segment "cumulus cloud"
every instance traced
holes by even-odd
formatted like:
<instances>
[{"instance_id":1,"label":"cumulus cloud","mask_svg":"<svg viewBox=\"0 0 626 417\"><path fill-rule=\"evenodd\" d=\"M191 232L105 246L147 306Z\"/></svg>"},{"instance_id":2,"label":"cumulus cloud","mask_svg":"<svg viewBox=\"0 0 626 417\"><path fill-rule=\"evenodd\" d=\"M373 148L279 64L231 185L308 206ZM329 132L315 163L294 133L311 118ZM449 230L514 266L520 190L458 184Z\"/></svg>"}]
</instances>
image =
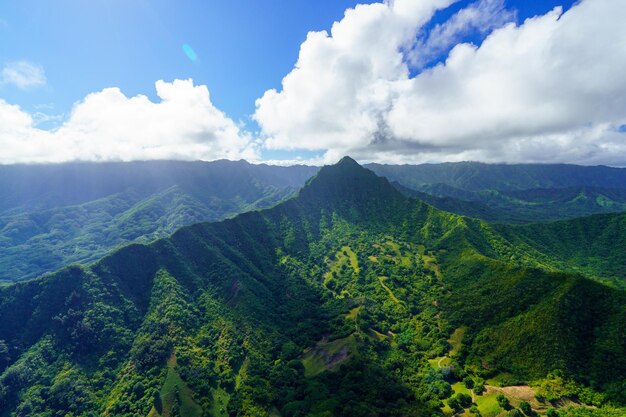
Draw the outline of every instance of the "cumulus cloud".
<instances>
[{"instance_id":1,"label":"cumulus cloud","mask_svg":"<svg viewBox=\"0 0 626 417\"><path fill-rule=\"evenodd\" d=\"M4 66L0 73L0 84L10 84L22 89L27 89L42 86L46 84L46 78L44 70L41 66L25 61L19 61L10 63Z\"/></svg>"},{"instance_id":2,"label":"cumulus cloud","mask_svg":"<svg viewBox=\"0 0 626 417\"><path fill-rule=\"evenodd\" d=\"M407 54L410 65L417 68L423 67L447 51L452 46L458 43L464 37L477 32L483 36L500 27L516 19L516 11L507 9L504 0L479 0L462 9L444 22L436 25L419 39Z\"/></svg>"},{"instance_id":3,"label":"cumulus cloud","mask_svg":"<svg viewBox=\"0 0 626 417\"><path fill-rule=\"evenodd\" d=\"M137 160L158 159L209 160L223 158L235 159L244 158L252 160L258 159L258 147L247 133L242 131L238 125L212 104L207 86L194 86L192 80L176 80L171 83L160 81L156 82L156 92L161 101L153 102L143 95L127 97L117 88L109 88L90 94L83 100L75 105L67 119L59 128L50 131L37 128L35 118L20 108L0 100L0 147L4 150L0 155L0 163L33 162L59 162L77 160L103 161L108 160Z\"/></svg>"},{"instance_id":4,"label":"cumulus cloud","mask_svg":"<svg viewBox=\"0 0 626 417\"><path fill-rule=\"evenodd\" d=\"M404 162L471 160L521 162L566 162L626 165L626 136L621 128L626 122L626 30L621 18L626 12L626 2L619 0L583 0L565 13L559 8L519 24L510 23L490 33L480 45L458 44L451 51L445 62L410 76L411 61L421 48L428 52L446 44L464 30L482 19L479 9L490 13L499 10L497 1L478 2L433 29L425 39L419 32L437 9L447 7L452 1L422 0L398 0L392 2L363 5L347 10L344 18L333 25L331 32L311 32L302 46L295 68L283 79L281 91L269 90L256 103L255 118L261 127L268 148L322 150L328 163L346 153L365 161Z\"/></svg>"}]
</instances>

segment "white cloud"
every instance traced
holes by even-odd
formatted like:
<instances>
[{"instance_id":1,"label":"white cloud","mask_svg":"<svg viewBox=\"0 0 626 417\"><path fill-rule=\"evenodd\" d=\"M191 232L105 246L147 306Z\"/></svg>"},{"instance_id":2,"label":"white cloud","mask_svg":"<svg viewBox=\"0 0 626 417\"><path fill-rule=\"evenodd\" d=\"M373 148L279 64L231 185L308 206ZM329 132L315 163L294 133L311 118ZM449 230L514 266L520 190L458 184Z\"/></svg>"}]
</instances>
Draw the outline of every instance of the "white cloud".
<instances>
[{"instance_id":1,"label":"white cloud","mask_svg":"<svg viewBox=\"0 0 626 417\"><path fill-rule=\"evenodd\" d=\"M463 43L453 48L445 63L424 71L411 78L407 62L411 58L401 52L421 47L428 52L439 45L435 37L443 37L442 46L469 25L482 19L469 11L460 13L434 30L425 42L418 39L419 31L437 9L447 6L451 1L398 0L392 3L379 3L348 10L343 20L334 24L330 35L324 32L310 33L302 45L297 65L283 80L282 91L269 90L257 102L255 117L267 138L265 146L269 148L323 150L328 161L350 154L365 161L410 162L471 159L489 161L603 163L626 166L626 135L616 127L626 123L626 28L621 17L626 15L626 2L619 0L584 0L563 14L559 7L545 15L528 20L521 25L509 24L491 33L479 47Z\"/></svg>"},{"instance_id":2,"label":"white cloud","mask_svg":"<svg viewBox=\"0 0 626 417\"><path fill-rule=\"evenodd\" d=\"M330 34L324 32L310 32L301 47L299 57L295 67L282 81L283 91L269 90L256 103L257 108L254 117L268 137L265 145L271 149L352 149L367 138L372 139L379 130L382 117L390 105L394 89L393 82L408 79L409 72L399 48L410 43L419 28L428 21L436 9L447 6L452 0L428 0L422 1L398 0L393 3L383 4L360 5L347 10L342 21L333 24Z\"/></svg>"},{"instance_id":3,"label":"white cloud","mask_svg":"<svg viewBox=\"0 0 626 417\"><path fill-rule=\"evenodd\" d=\"M177 80L171 83L159 81L155 85L160 102L152 102L145 96L126 97L118 88L108 88L90 95L75 105L67 120L57 129L50 131L36 128L34 117L18 107L0 100L0 147L3 151L0 155L0 163L33 162L59 162L75 160L123 160L174 159L195 160L199 159L208 160L223 158L235 159L244 158L252 160L258 159L257 146L246 133L242 132L239 126L211 103L209 92L206 86L194 86L192 80Z\"/></svg>"},{"instance_id":4,"label":"white cloud","mask_svg":"<svg viewBox=\"0 0 626 417\"><path fill-rule=\"evenodd\" d=\"M25 61L19 61L6 64L0 73L0 84L11 84L21 89L27 89L42 86L46 84L46 78L44 70L41 66Z\"/></svg>"},{"instance_id":5,"label":"white cloud","mask_svg":"<svg viewBox=\"0 0 626 417\"><path fill-rule=\"evenodd\" d=\"M459 42L463 37L475 32L485 35L495 29L516 19L516 11L507 9L504 0L479 0L460 10L445 22L436 25L416 43L408 54L408 60L412 66L420 68L431 62L451 47Z\"/></svg>"}]
</instances>

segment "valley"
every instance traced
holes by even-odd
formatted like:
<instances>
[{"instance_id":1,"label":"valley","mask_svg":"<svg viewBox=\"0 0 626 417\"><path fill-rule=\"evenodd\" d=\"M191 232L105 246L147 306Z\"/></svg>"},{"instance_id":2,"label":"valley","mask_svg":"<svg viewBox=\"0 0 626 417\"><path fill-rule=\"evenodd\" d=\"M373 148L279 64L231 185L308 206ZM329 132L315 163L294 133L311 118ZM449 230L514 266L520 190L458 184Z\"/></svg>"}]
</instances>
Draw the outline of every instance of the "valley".
<instances>
[{"instance_id":1,"label":"valley","mask_svg":"<svg viewBox=\"0 0 626 417\"><path fill-rule=\"evenodd\" d=\"M324 167L296 195L271 208L248 212L226 220L183 227L167 238L126 246L87 266L74 265L42 277L0 287L0 339L7 348L0 383L0 416L48 416L60 412L78 416L372 416L475 415L503 417L529 406L531 414L564 416L623 416L624 410L623 384L626 373L626 295L619 280L624 263L622 243L586 245L579 255L579 271L562 267L571 264L553 243L567 231L579 231L578 222L592 222L599 236L621 236L622 213L554 223L549 227L496 225L442 211L399 192L389 182L346 157L336 165Z\"/></svg>"}]
</instances>

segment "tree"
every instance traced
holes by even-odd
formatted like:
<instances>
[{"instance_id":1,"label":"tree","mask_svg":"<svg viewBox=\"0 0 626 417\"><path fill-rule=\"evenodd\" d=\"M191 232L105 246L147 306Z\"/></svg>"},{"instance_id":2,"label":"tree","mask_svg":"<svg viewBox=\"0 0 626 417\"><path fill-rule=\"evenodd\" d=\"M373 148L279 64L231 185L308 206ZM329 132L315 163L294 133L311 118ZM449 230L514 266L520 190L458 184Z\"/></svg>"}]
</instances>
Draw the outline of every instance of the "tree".
<instances>
[{"instance_id":1,"label":"tree","mask_svg":"<svg viewBox=\"0 0 626 417\"><path fill-rule=\"evenodd\" d=\"M471 389L474 387L474 381L472 377L470 376L466 376L463 380L463 382L466 388Z\"/></svg>"},{"instance_id":2,"label":"tree","mask_svg":"<svg viewBox=\"0 0 626 417\"><path fill-rule=\"evenodd\" d=\"M142 398L144 394L145 388L142 382L140 381L139 381L134 385L133 390L133 392L136 399L138 399Z\"/></svg>"},{"instance_id":3,"label":"tree","mask_svg":"<svg viewBox=\"0 0 626 417\"><path fill-rule=\"evenodd\" d=\"M498 394L496 397L496 399L501 408L502 408L506 410L510 408L510 404L508 398L502 394Z\"/></svg>"},{"instance_id":4,"label":"tree","mask_svg":"<svg viewBox=\"0 0 626 417\"><path fill-rule=\"evenodd\" d=\"M558 417L558 412L553 408L549 408L546 412L546 416L549 417Z\"/></svg>"},{"instance_id":5,"label":"tree","mask_svg":"<svg viewBox=\"0 0 626 417\"><path fill-rule=\"evenodd\" d=\"M533 414L533 411L530 404L526 401L522 401L519 406L519 407L525 415L530 416L534 415Z\"/></svg>"},{"instance_id":6,"label":"tree","mask_svg":"<svg viewBox=\"0 0 626 417\"><path fill-rule=\"evenodd\" d=\"M478 378L474 380L474 384L473 391L475 394L480 395L484 392L485 387L484 386L484 379L480 378Z\"/></svg>"},{"instance_id":7,"label":"tree","mask_svg":"<svg viewBox=\"0 0 626 417\"><path fill-rule=\"evenodd\" d=\"M454 410L459 409L466 408L470 407L472 403L472 399L470 395L463 393L457 393L447 401L448 405Z\"/></svg>"},{"instance_id":8,"label":"tree","mask_svg":"<svg viewBox=\"0 0 626 417\"><path fill-rule=\"evenodd\" d=\"M455 395L459 403L463 408L467 408L471 406L472 402L472 398L469 394L463 393L459 393Z\"/></svg>"},{"instance_id":9,"label":"tree","mask_svg":"<svg viewBox=\"0 0 626 417\"><path fill-rule=\"evenodd\" d=\"M508 412L507 417L523 417L522 411L521 413L519 410L520 409L514 409Z\"/></svg>"},{"instance_id":10,"label":"tree","mask_svg":"<svg viewBox=\"0 0 626 417\"><path fill-rule=\"evenodd\" d=\"M6 344L4 340L0 340L0 370L4 368L9 362L10 358L8 346Z\"/></svg>"},{"instance_id":11,"label":"tree","mask_svg":"<svg viewBox=\"0 0 626 417\"><path fill-rule=\"evenodd\" d=\"M453 410L456 410L461 408L460 404L456 396L449 398L447 401L448 406Z\"/></svg>"}]
</instances>

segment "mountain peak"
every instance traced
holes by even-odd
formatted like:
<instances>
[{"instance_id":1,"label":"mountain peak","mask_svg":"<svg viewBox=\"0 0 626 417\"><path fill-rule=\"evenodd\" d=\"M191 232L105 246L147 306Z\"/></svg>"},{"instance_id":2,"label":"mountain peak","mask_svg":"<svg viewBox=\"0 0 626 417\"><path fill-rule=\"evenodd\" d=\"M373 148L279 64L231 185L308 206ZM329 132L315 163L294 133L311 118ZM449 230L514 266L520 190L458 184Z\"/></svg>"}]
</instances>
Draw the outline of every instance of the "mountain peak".
<instances>
[{"instance_id":1,"label":"mountain peak","mask_svg":"<svg viewBox=\"0 0 626 417\"><path fill-rule=\"evenodd\" d=\"M338 163L322 167L316 176L310 179L300 192L299 198L308 202L318 201L324 203L340 202L342 204L349 202L356 204L376 200L395 200L404 198L385 178L377 176L374 172L360 165L352 158L345 156Z\"/></svg>"},{"instance_id":2,"label":"mountain peak","mask_svg":"<svg viewBox=\"0 0 626 417\"><path fill-rule=\"evenodd\" d=\"M354 167L357 166L361 167L356 160L355 160L349 156L344 156L334 165L341 166L350 166Z\"/></svg>"}]
</instances>

